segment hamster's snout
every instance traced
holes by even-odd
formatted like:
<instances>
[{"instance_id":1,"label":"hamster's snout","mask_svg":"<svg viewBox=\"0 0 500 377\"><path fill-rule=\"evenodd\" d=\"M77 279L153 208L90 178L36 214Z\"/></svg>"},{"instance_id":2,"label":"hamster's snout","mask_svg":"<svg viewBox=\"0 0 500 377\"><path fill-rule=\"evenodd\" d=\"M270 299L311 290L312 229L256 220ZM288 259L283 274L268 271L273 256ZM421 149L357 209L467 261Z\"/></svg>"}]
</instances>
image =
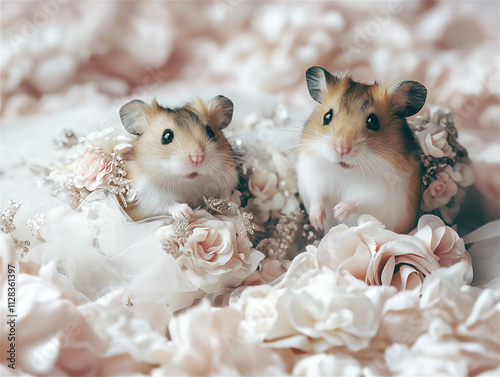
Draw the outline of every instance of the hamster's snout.
<instances>
[{"instance_id":1,"label":"hamster's snout","mask_svg":"<svg viewBox=\"0 0 500 377\"><path fill-rule=\"evenodd\" d=\"M193 152L195 153L190 153L188 156L189 161L196 167L198 167L204 161L205 157L205 152L200 150L201 151Z\"/></svg>"},{"instance_id":2,"label":"hamster's snout","mask_svg":"<svg viewBox=\"0 0 500 377\"><path fill-rule=\"evenodd\" d=\"M339 137L334 140L333 144L334 148L341 157L343 157L349 153L352 149L352 144L344 137Z\"/></svg>"}]
</instances>

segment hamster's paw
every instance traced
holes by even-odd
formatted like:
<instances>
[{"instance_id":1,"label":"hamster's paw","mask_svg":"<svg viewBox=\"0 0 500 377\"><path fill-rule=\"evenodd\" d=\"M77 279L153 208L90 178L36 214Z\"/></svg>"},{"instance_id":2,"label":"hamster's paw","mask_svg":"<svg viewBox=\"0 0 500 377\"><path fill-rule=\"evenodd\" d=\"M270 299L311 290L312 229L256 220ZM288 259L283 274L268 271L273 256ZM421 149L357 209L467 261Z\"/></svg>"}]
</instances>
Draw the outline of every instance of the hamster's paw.
<instances>
[{"instance_id":1,"label":"hamster's paw","mask_svg":"<svg viewBox=\"0 0 500 377\"><path fill-rule=\"evenodd\" d=\"M187 204L183 203L179 204L177 204L173 206L171 212L173 217L176 219L190 220L193 216L193 211Z\"/></svg>"},{"instance_id":2,"label":"hamster's paw","mask_svg":"<svg viewBox=\"0 0 500 377\"><path fill-rule=\"evenodd\" d=\"M356 206L354 202L350 201L343 201L339 203L334 207L334 217L341 221L345 221L348 217L356 211Z\"/></svg>"},{"instance_id":3,"label":"hamster's paw","mask_svg":"<svg viewBox=\"0 0 500 377\"><path fill-rule=\"evenodd\" d=\"M326 217L326 213L324 208L321 204L317 204L315 205L311 205L311 207L309 213L309 219L312 226L316 229L323 229L324 227L324 221Z\"/></svg>"}]
</instances>

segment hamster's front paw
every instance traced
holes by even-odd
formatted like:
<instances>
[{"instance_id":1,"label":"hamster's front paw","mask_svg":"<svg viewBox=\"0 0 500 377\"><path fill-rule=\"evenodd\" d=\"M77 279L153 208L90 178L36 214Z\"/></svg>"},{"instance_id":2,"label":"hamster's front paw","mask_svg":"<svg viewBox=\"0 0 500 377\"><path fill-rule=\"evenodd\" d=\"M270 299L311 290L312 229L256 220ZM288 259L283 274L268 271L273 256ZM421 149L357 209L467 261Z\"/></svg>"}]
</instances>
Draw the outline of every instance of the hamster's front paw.
<instances>
[{"instance_id":1,"label":"hamster's front paw","mask_svg":"<svg viewBox=\"0 0 500 377\"><path fill-rule=\"evenodd\" d=\"M183 203L179 204L175 204L172 208L171 212L173 217L176 219L190 220L193 216L193 211L187 204Z\"/></svg>"},{"instance_id":2,"label":"hamster's front paw","mask_svg":"<svg viewBox=\"0 0 500 377\"><path fill-rule=\"evenodd\" d=\"M356 211L356 206L354 202L350 201L343 201L339 203L334 207L334 217L341 221L345 221L348 217Z\"/></svg>"},{"instance_id":3,"label":"hamster's front paw","mask_svg":"<svg viewBox=\"0 0 500 377\"><path fill-rule=\"evenodd\" d=\"M312 226L316 229L323 229L324 227L324 221L326 217L326 213L324 207L320 204L313 204L310 208L309 215L309 219Z\"/></svg>"}]
</instances>

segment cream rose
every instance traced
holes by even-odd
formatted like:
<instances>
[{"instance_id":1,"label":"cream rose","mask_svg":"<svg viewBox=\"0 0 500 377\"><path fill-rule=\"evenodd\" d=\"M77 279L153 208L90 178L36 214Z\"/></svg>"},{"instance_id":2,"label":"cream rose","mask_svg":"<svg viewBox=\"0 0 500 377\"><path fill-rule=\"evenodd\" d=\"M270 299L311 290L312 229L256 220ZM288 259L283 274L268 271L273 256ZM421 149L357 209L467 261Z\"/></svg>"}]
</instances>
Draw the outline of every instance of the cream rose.
<instances>
[{"instance_id":1,"label":"cream rose","mask_svg":"<svg viewBox=\"0 0 500 377\"><path fill-rule=\"evenodd\" d=\"M278 178L277 174L268 172L261 170L255 170L249 178L249 189L254 197L248 202L248 209L255 214L258 221L262 222L266 222L269 218L271 211L283 209L286 203L286 200L284 196L278 189Z\"/></svg>"},{"instance_id":2,"label":"cream rose","mask_svg":"<svg viewBox=\"0 0 500 377\"><path fill-rule=\"evenodd\" d=\"M88 191L93 191L102 186L108 183L109 176L113 169L113 164L112 157L105 153L95 153L90 150L86 150L79 158L74 165L75 174L73 180L75 187L80 188L85 187Z\"/></svg>"},{"instance_id":3,"label":"cream rose","mask_svg":"<svg viewBox=\"0 0 500 377\"><path fill-rule=\"evenodd\" d=\"M278 176L274 173L270 173L260 170L256 170L251 174L249 178L248 185L250 191L254 197L263 201L271 200L278 191L277 187L278 181Z\"/></svg>"},{"instance_id":4,"label":"cream rose","mask_svg":"<svg viewBox=\"0 0 500 377\"><path fill-rule=\"evenodd\" d=\"M427 189L424 191L423 195L422 210L427 211L431 211L447 204L454 195L457 194L458 188L457 184L453 180L446 172L441 172L437 174L437 179L431 182Z\"/></svg>"},{"instance_id":5,"label":"cream rose","mask_svg":"<svg viewBox=\"0 0 500 377\"><path fill-rule=\"evenodd\" d=\"M417 132L417 138L422 150L425 155L430 155L437 158L444 157L454 157L455 153L452 149L447 140L448 133L441 127L437 125L429 125L425 130Z\"/></svg>"},{"instance_id":6,"label":"cream rose","mask_svg":"<svg viewBox=\"0 0 500 377\"><path fill-rule=\"evenodd\" d=\"M384 289L380 287L365 287L359 290L353 287L339 287L337 280L337 274L325 267L319 272L310 278L308 284L300 288L291 290L277 300L273 325L266 336L264 342L268 347L277 348L293 348L312 353L323 352L333 347L344 346L353 351L358 351L367 347L372 337L376 334L380 324L381 310L386 299L394 293L394 289Z\"/></svg>"}]
</instances>

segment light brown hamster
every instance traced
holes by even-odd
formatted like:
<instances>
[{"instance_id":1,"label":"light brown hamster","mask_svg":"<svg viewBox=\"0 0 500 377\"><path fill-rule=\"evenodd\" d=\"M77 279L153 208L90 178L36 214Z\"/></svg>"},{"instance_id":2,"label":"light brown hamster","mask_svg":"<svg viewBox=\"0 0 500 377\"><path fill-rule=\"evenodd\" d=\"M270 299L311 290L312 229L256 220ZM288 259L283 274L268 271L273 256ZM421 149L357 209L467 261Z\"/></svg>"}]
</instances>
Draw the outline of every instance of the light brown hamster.
<instances>
[{"instance_id":1,"label":"light brown hamster","mask_svg":"<svg viewBox=\"0 0 500 377\"><path fill-rule=\"evenodd\" d=\"M372 215L384 224L386 228L399 233L406 233L414 227L421 197L420 178L419 148L405 118L417 113L425 103L427 91L423 85L414 81L404 81L393 87L378 84L368 85L355 82L348 76L334 76L321 67L315 66L307 70L306 77L309 93L320 105L316 107L305 126L298 151L297 167L299 190L312 225L327 232L331 227L341 222L351 226L356 225L358 217L362 214Z\"/></svg>"},{"instance_id":2,"label":"light brown hamster","mask_svg":"<svg viewBox=\"0 0 500 377\"><path fill-rule=\"evenodd\" d=\"M192 209L203 203L203 196L227 198L238 183L237 167L232 149L222 130L228 126L232 118L233 110L233 102L224 96L218 96L209 101L198 99L180 108L164 108L155 101L150 106L139 100L133 100L120 108L120 117L124 128L136 136L131 153L126 154L128 178L132 179L134 198L126 210L132 219L137 220L158 215L171 215L176 218L190 219L193 213Z\"/></svg>"}]
</instances>

